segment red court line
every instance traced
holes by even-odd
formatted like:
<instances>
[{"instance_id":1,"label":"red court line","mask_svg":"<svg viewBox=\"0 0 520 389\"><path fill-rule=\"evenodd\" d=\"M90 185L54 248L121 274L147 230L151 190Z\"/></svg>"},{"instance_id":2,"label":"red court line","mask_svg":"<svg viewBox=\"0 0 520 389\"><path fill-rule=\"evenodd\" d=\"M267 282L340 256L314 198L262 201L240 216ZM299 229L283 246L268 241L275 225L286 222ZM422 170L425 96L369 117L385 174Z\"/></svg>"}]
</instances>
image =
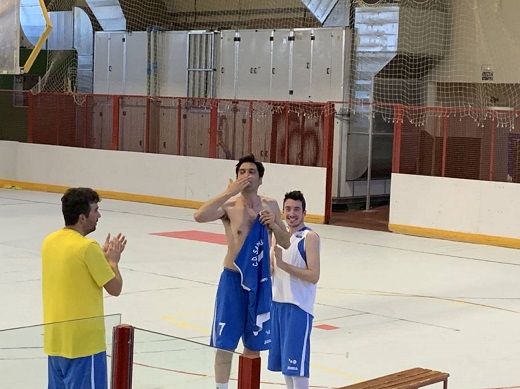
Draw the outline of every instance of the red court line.
<instances>
[{"instance_id":1,"label":"red court line","mask_svg":"<svg viewBox=\"0 0 520 389\"><path fill-rule=\"evenodd\" d=\"M320 325L315 325L314 328L316 328L324 330L335 330L341 328L336 326L326 324L322 324Z\"/></svg>"},{"instance_id":2,"label":"red court line","mask_svg":"<svg viewBox=\"0 0 520 389\"><path fill-rule=\"evenodd\" d=\"M165 232L153 233L149 233L152 235L181 239L197 241L201 242L218 244L225 245L228 243L224 234L221 234L208 232L193 230L188 230L186 231Z\"/></svg>"}]
</instances>

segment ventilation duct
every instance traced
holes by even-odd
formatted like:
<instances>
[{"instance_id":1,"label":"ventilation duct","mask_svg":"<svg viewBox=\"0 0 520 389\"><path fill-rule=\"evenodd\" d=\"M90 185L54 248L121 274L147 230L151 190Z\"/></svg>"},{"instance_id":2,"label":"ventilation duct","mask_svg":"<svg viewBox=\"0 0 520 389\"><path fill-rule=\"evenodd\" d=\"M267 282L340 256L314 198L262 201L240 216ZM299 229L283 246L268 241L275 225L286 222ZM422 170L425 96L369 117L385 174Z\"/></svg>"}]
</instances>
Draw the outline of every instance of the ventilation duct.
<instances>
[{"instance_id":1,"label":"ventilation duct","mask_svg":"<svg viewBox=\"0 0 520 389\"><path fill-rule=\"evenodd\" d=\"M329 16L334 8L338 2L338 0L301 0L308 10L323 24Z\"/></svg>"},{"instance_id":2,"label":"ventilation duct","mask_svg":"<svg viewBox=\"0 0 520 389\"><path fill-rule=\"evenodd\" d=\"M122 31L126 30L126 20L120 4L118 0L86 0L87 5L88 5L104 31Z\"/></svg>"}]
</instances>

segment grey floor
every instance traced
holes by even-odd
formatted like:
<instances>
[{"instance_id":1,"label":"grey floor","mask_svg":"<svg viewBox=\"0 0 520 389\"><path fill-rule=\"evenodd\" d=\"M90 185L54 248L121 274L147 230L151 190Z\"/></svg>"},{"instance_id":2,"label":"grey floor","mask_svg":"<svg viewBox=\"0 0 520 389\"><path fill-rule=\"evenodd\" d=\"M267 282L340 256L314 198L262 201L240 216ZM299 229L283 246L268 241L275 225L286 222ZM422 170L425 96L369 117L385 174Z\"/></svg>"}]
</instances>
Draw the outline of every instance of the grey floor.
<instances>
[{"instance_id":1,"label":"grey floor","mask_svg":"<svg viewBox=\"0 0 520 389\"><path fill-rule=\"evenodd\" d=\"M320 234L322 241L322 267L317 299L311 353L311 386L317 388L337 387L413 367L432 368L450 373L449 387L459 389L520 388L520 254L518 250L422 238L324 225L310 225ZM194 237L201 232L221 234L223 229L220 223L197 224L192 218L193 210L109 200L100 202L102 217L92 238L102 241L107 233L124 232L128 238L128 245L120 264L124 280L124 293L119 297L105 297L106 314L121 314L121 321L151 332L141 331L134 383L136 388L211 387L213 350L171 336L207 344L212 316L214 296L225 252L225 245L151 234L186 231ZM58 194L0 189L0 330L42 323L40 245L45 235L63 226ZM45 387L45 360L39 347L40 330L22 329L0 335L0 387L22 387L20 376L30 379L34 388ZM265 355L263 360L262 387L283 387L281 375L265 371ZM192 376L193 384L175 384L175 373ZM199 364L205 366L205 373L197 373ZM30 331L36 332L36 341L31 341ZM31 354L24 354L23 349L31 349ZM37 368L30 364L38 359Z\"/></svg>"}]
</instances>

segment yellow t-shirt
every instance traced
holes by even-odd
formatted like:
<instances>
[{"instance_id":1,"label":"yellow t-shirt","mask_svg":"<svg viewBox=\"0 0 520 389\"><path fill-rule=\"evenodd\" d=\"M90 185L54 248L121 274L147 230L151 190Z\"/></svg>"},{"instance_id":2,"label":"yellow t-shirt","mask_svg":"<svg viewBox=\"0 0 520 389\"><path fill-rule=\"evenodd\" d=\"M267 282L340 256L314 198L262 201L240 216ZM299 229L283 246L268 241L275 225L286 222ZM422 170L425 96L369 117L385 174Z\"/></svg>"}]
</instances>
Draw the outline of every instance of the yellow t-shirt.
<instances>
[{"instance_id":1,"label":"yellow t-shirt","mask_svg":"<svg viewBox=\"0 0 520 389\"><path fill-rule=\"evenodd\" d=\"M64 228L47 236L42 245L42 285L44 320L44 352L49 355L76 358L95 354L106 350L105 336L103 294L103 285L116 276L107 261L99 244L93 240L85 237L73 230Z\"/></svg>"}]
</instances>

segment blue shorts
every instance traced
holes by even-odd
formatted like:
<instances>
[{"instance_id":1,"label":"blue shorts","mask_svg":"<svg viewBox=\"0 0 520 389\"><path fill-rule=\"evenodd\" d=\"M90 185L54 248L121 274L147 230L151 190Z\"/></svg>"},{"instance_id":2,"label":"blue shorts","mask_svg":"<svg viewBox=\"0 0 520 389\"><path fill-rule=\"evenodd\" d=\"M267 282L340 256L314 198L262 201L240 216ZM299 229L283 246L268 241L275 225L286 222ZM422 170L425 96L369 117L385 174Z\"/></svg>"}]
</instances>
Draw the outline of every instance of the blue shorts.
<instances>
[{"instance_id":1,"label":"blue shorts","mask_svg":"<svg viewBox=\"0 0 520 389\"><path fill-rule=\"evenodd\" d=\"M272 326L272 342L268 357L268 370L275 371L281 371L283 375L309 377L310 343L310 338L313 320L313 316L304 311L296 305L284 303L273 302L271 314Z\"/></svg>"},{"instance_id":2,"label":"blue shorts","mask_svg":"<svg viewBox=\"0 0 520 389\"><path fill-rule=\"evenodd\" d=\"M241 337L244 345L247 349L254 351L260 351L269 349L271 340L270 337L270 326L271 320L264 323L262 330L255 335L252 331L246 330L246 325L248 313L248 291L242 288L241 283L241 277L239 272L226 268L224 268L219 281L217 292L210 344L213 347L226 350L235 350Z\"/></svg>"},{"instance_id":3,"label":"blue shorts","mask_svg":"<svg viewBox=\"0 0 520 389\"><path fill-rule=\"evenodd\" d=\"M107 361L106 352L102 352L94 355L70 359L58 356L48 356L48 389L107 389Z\"/></svg>"}]
</instances>

